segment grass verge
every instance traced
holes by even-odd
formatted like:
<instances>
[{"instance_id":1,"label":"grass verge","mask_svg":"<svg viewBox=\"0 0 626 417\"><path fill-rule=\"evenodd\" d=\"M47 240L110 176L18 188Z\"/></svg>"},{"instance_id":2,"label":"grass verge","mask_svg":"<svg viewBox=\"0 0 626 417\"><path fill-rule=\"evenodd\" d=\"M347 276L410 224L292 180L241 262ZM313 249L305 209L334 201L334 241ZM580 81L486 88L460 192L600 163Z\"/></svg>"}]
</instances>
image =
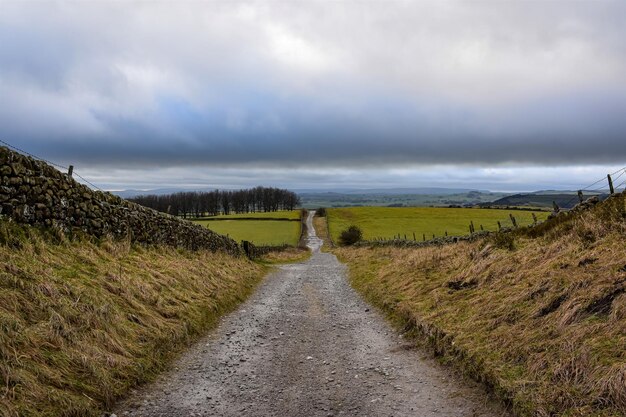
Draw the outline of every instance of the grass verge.
<instances>
[{"instance_id":1,"label":"grass verge","mask_svg":"<svg viewBox=\"0 0 626 417\"><path fill-rule=\"evenodd\" d=\"M0 415L5 416L98 416L131 387L153 378L187 345L214 325L219 317L243 301L265 274L267 268L242 258L203 251L192 252L165 247L143 247L117 241L96 241L86 236L69 239L60 234L0 221Z\"/></svg>"},{"instance_id":2,"label":"grass verge","mask_svg":"<svg viewBox=\"0 0 626 417\"><path fill-rule=\"evenodd\" d=\"M592 210L547 223L533 233L521 231L502 242L497 236L490 240L416 249L384 248L340 248L335 251L341 260L348 264L353 286L405 328L426 340L443 361L454 363L472 377L485 383L520 416L569 416L604 417L626 415L626 249L626 203L623 195L599 205Z\"/></svg>"},{"instance_id":3,"label":"grass verge","mask_svg":"<svg viewBox=\"0 0 626 417\"><path fill-rule=\"evenodd\" d=\"M293 263L297 263L306 261L311 255L311 251L307 249L296 247L289 247L284 250L280 251L273 251L263 255L259 261L263 264L272 265Z\"/></svg>"}]
</instances>

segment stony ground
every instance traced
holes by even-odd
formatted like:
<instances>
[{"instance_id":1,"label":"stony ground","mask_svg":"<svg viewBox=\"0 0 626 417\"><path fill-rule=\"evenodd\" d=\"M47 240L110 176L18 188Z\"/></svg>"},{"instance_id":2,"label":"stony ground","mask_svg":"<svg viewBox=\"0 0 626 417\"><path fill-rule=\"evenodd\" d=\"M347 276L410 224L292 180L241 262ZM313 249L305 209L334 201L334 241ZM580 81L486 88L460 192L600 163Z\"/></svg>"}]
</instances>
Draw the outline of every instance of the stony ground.
<instances>
[{"instance_id":1,"label":"stony ground","mask_svg":"<svg viewBox=\"0 0 626 417\"><path fill-rule=\"evenodd\" d=\"M175 368L153 384L140 390L118 406L115 412L118 416L415 416L483 417L508 416L507 412L490 402L482 390L434 362L423 353L415 349L387 324L378 312L372 310L348 284L345 268L334 255L320 252L321 240L317 238L309 217L309 245L315 253L307 262L284 266L267 278L255 294L234 313L224 318L218 329L196 345L175 364Z\"/></svg>"}]
</instances>

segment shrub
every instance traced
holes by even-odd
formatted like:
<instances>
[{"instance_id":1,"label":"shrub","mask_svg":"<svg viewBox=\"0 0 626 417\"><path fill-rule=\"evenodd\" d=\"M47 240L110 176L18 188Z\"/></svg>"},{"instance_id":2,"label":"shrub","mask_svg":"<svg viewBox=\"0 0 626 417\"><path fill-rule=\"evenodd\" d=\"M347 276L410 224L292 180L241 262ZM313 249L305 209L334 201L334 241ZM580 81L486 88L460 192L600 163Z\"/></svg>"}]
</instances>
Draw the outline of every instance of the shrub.
<instances>
[{"instance_id":1,"label":"shrub","mask_svg":"<svg viewBox=\"0 0 626 417\"><path fill-rule=\"evenodd\" d=\"M512 233L505 233L499 232L495 234L494 241L495 246L501 249L506 249L511 251L515 249L515 242L514 237Z\"/></svg>"},{"instance_id":2,"label":"shrub","mask_svg":"<svg viewBox=\"0 0 626 417\"><path fill-rule=\"evenodd\" d=\"M326 217L326 208L322 207L321 207L316 210L316 215L319 217Z\"/></svg>"},{"instance_id":3,"label":"shrub","mask_svg":"<svg viewBox=\"0 0 626 417\"><path fill-rule=\"evenodd\" d=\"M339 239L339 243L343 246L347 246L352 245L362 239L362 233L361 229L357 226L351 225L345 230L341 233Z\"/></svg>"}]
</instances>

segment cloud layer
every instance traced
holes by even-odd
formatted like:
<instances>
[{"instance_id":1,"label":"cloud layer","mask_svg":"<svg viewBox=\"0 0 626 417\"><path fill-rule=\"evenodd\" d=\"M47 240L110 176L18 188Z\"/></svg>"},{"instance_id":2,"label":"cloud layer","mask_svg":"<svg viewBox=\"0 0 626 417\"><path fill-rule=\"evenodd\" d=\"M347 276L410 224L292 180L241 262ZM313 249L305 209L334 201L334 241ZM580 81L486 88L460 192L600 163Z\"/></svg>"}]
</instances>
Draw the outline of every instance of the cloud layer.
<instances>
[{"instance_id":1,"label":"cloud layer","mask_svg":"<svg viewBox=\"0 0 626 417\"><path fill-rule=\"evenodd\" d=\"M521 165L623 165L626 151L626 4L622 1L427 1L362 2L292 1L282 2L32 2L1 2L0 7L0 138L50 158L106 168L148 169L158 167L252 167L259 169L282 167L373 169L442 165L478 166Z\"/></svg>"}]
</instances>

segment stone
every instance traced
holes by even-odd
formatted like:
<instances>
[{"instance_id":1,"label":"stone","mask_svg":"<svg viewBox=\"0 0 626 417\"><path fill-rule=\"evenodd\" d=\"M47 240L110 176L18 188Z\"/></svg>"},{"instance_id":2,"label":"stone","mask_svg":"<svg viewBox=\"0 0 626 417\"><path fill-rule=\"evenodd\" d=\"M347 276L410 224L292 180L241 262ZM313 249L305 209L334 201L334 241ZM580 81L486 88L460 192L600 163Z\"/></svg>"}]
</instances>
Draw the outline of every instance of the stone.
<instances>
[{"instance_id":1,"label":"stone","mask_svg":"<svg viewBox=\"0 0 626 417\"><path fill-rule=\"evenodd\" d=\"M166 244L193 250L203 248L211 250L223 250L236 255L241 254L241 249L232 239L216 234L200 226L190 224L175 217L157 212L127 201L109 193L91 190L58 170L32 158L23 156L6 148L0 147L0 214L10 217L19 222L52 225L68 231L75 227L100 237L104 233L112 233L121 238L129 238L137 242Z\"/></svg>"},{"instance_id":2,"label":"stone","mask_svg":"<svg viewBox=\"0 0 626 417\"><path fill-rule=\"evenodd\" d=\"M17 163L13 163L9 165L12 171L13 175L19 176L25 173L26 169L23 164Z\"/></svg>"},{"instance_id":3,"label":"stone","mask_svg":"<svg viewBox=\"0 0 626 417\"><path fill-rule=\"evenodd\" d=\"M18 186L22 184L23 182L22 178L20 177L10 177L8 183L8 185L13 186Z\"/></svg>"}]
</instances>

